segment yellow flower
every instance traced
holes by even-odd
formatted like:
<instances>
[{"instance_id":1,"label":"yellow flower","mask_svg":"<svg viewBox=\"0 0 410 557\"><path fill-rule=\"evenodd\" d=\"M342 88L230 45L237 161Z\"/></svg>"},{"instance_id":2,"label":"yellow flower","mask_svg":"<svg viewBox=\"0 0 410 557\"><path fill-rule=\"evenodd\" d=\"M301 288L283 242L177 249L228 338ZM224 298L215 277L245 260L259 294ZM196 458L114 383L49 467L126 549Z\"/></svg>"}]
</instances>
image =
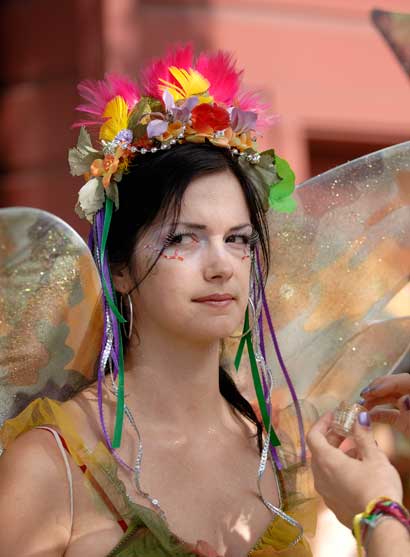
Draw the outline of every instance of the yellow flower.
<instances>
[{"instance_id":1,"label":"yellow flower","mask_svg":"<svg viewBox=\"0 0 410 557\"><path fill-rule=\"evenodd\" d=\"M164 84L159 87L163 91L168 90L173 96L175 102L194 96L197 96L200 104L213 102L213 98L208 92L210 85L209 81L197 71L191 68L189 70L172 66L168 68L170 73L174 77L178 84L174 84L165 80L160 78L160 81Z\"/></svg>"},{"instance_id":2,"label":"yellow flower","mask_svg":"<svg viewBox=\"0 0 410 557\"><path fill-rule=\"evenodd\" d=\"M252 138L251 133L245 132L246 133L237 134L233 133L229 138L229 143L231 147L235 147L241 152L251 148L256 149L256 145Z\"/></svg>"},{"instance_id":3,"label":"yellow flower","mask_svg":"<svg viewBox=\"0 0 410 557\"><path fill-rule=\"evenodd\" d=\"M170 123L167 130L162 136L162 140L165 141L169 139L170 138L177 138L182 131L183 133L183 124L179 121L175 121L171 123Z\"/></svg>"},{"instance_id":4,"label":"yellow flower","mask_svg":"<svg viewBox=\"0 0 410 557\"><path fill-rule=\"evenodd\" d=\"M121 130L127 129L128 125L129 111L128 106L122 96L117 96L108 102L103 113L103 117L107 119L101 127L99 135L99 138L106 141L112 141Z\"/></svg>"}]
</instances>

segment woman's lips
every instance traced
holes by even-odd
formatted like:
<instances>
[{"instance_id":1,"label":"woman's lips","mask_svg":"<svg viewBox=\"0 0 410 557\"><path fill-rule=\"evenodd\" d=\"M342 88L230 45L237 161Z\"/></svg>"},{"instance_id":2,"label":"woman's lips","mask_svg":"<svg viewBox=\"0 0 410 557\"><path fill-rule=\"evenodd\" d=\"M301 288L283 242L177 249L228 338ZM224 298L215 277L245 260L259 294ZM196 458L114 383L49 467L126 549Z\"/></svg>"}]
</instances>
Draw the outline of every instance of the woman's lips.
<instances>
[{"instance_id":1,"label":"woman's lips","mask_svg":"<svg viewBox=\"0 0 410 557\"><path fill-rule=\"evenodd\" d=\"M193 302L200 303L208 305L212 307L219 307L219 308L228 306L232 302L234 301L234 297L229 294L215 294L206 296L194 299Z\"/></svg>"}]
</instances>

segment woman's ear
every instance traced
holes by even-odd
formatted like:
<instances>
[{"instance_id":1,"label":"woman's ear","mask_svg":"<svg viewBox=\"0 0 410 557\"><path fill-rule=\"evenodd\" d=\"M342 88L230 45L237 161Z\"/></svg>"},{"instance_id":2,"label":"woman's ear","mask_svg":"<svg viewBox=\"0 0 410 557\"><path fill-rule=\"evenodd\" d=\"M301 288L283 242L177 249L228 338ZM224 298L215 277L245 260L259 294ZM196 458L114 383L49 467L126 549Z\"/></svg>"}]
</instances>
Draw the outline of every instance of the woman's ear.
<instances>
[{"instance_id":1,"label":"woman's ear","mask_svg":"<svg viewBox=\"0 0 410 557\"><path fill-rule=\"evenodd\" d=\"M112 278L115 290L121 294L125 294L129 292L134 286L134 282L131 276L128 266L123 264L119 265L111 265L111 270Z\"/></svg>"}]
</instances>

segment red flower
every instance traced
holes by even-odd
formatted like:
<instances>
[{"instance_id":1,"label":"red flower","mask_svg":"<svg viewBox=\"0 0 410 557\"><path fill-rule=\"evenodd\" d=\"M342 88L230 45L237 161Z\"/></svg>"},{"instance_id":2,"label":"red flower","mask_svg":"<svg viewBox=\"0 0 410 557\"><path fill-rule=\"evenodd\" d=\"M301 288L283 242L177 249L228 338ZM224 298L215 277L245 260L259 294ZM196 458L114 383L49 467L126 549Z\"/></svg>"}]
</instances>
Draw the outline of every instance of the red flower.
<instances>
[{"instance_id":1,"label":"red flower","mask_svg":"<svg viewBox=\"0 0 410 557\"><path fill-rule=\"evenodd\" d=\"M212 105L205 103L197 105L191 112L192 128L197 132L211 134L216 131L224 130L230 126L230 120L229 113L223 108L215 104Z\"/></svg>"}]
</instances>

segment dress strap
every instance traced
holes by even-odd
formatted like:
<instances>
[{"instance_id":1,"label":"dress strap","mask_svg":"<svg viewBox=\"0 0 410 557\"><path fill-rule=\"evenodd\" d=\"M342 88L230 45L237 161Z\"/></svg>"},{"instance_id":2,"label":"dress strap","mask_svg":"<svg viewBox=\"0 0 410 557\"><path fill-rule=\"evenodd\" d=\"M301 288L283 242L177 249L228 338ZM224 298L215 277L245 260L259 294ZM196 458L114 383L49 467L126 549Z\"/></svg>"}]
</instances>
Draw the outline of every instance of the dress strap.
<instances>
[{"instance_id":1,"label":"dress strap","mask_svg":"<svg viewBox=\"0 0 410 557\"><path fill-rule=\"evenodd\" d=\"M127 524L96 478L92 475L88 468L85 464L79 464L79 468L86 477L94 489L99 495L104 503L111 513L116 519L123 532L126 532L128 528ZM67 467L67 475L69 479L70 491L71 513L71 517L73 520L73 485L71 471L67 456L67 453L72 456L68 446L63 436L59 432L48 426L38 426L38 428L47 430L51 432L55 438L62 454Z\"/></svg>"},{"instance_id":2,"label":"dress strap","mask_svg":"<svg viewBox=\"0 0 410 557\"><path fill-rule=\"evenodd\" d=\"M73 526L74 508L73 483L73 481L71 469L67 455L64 445L63 440L59 433L50 427L44 426L39 426L35 429L43 429L49 431L54 437L57 445L63 458L65 464L69 489L70 511L70 538L72 531Z\"/></svg>"}]
</instances>

